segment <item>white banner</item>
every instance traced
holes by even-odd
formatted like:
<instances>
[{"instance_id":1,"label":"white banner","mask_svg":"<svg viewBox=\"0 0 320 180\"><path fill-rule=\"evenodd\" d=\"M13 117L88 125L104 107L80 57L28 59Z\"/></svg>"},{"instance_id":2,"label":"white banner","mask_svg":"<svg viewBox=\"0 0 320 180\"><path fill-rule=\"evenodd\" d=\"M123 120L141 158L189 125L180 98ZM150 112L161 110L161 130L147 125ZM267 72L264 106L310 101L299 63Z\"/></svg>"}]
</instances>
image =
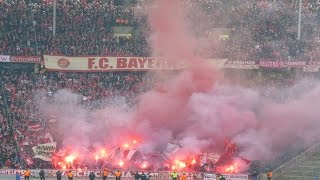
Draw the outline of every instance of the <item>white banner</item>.
<instances>
[{"instance_id":1,"label":"white banner","mask_svg":"<svg viewBox=\"0 0 320 180\"><path fill-rule=\"evenodd\" d=\"M215 174L204 174L203 176L203 180L216 180L217 178Z\"/></svg>"},{"instance_id":2,"label":"white banner","mask_svg":"<svg viewBox=\"0 0 320 180\"><path fill-rule=\"evenodd\" d=\"M304 66L303 69L304 72L318 72L319 70L319 66L313 65L306 65L308 66Z\"/></svg>"},{"instance_id":3,"label":"white banner","mask_svg":"<svg viewBox=\"0 0 320 180\"><path fill-rule=\"evenodd\" d=\"M224 176L226 180L248 180L248 175L234 174L223 174L223 176ZM203 180L216 180L217 176L216 174L203 174Z\"/></svg>"},{"instance_id":4,"label":"white banner","mask_svg":"<svg viewBox=\"0 0 320 180\"><path fill-rule=\"evenodd\" d=\"M80 71L87 72L119 70L155 70L160 69L158 70L165 69L180 69L184 67L182 64L169 64L166 60L157 58L147 57L77 57L55 56L46 56L45 54L44 59L45 67L50 70L69 71Z\"/></svg>"},{"instance_id":5,"label":"white banner","mask_svg":"<svg viewBox=\"0 0 320 180\"><path fill-rule=\"evenodd\" d=\"M10 62L10 56L6 55L0 55L0 62Z\"/></svg>"},{"instance_id":6,"label":"white banner","mask_svg":"<svg viewBox=\"0 0 320 180\"><path fill-rule=\"evenodd\" d=\"M36 146L35 146L32 148L34 152L34 158L38 158L43 160L46 161L52 161L52 154L55 152L56 148L56 142L51 142L53 143L40 144Z\"/></svg>"},{"instance_id":7,"label":"white banner","mask_svg":"<svg viewBox=\"0 0 320 180\"><path fill-rule=\"evenodd\" d=\"M187 178L189 180L216 180L216 174L206 173L196 172L190 173L186 172ZM76 170L71 170L71 171L74 175L74 177L88 177L90 172L95 172L93 173L97 176L95 177L101 177L101 170L83 170L80 169ZM152 180L169 180L171 179L170 174L172 172L160 171L158 172L149 172ZM234 174L225 174L224 176L226 180L248 180L248 175ZM131 171L127 170L129 171L122 171L122 179L126 180L132 180L135 171ZM7 169L1 173L11 175L15 176L16 172L23 174L24 170L16 169ZM48 169L45 170L45 176L48 177L52 177L56 176L56 172L59 170ZM41 170L37 170L31 169L31 174L36 177L39 177L39 171ZM62 176L66 176L67 172L69 172L69 170L60 170L62 172ZM110 178L114 178L114 172L110 170L109 176ZM180 172L180 176L182 173L184 172Z\"/></svg>"},{"instance_id":8,"label":"white banner","mask_svg":"<svg viewBox=\"0 0 320 180\"><path fill-rule=\"evenodd\" d=\"M256 61L228 61L224 64L224 68L229 69L259 69L259 66Z\"/></svg>"},{"instance_id":9,"label":"white banner","mask_svg":"<svg viewBox=\"0 0 320 180\"><path fill-rule=\"evenodd\" d=\"M125 71L132 70L176 70L181 69L187 67L187 65L181 62L170 62L165 59L149 57L77 57L57 56L53 56L45 55L44 60L45 68L49 70L58 71L64 71L87 72L115 71L127 70ZM226 59L222 59L212 60L210 58L209 62L214 65L217 69L223 68L223 64L225 63Z\"/></svg>"},{"instance_id":10,"label":"white banner","mask_svg":"<svg viewBox=\"0 0 320 180\"><path fill-rule=\"evenodd\" d=\"M226 180L248 180L248 175L234 174L225 174L224 176Z\"/></svg>"}]
</instances>

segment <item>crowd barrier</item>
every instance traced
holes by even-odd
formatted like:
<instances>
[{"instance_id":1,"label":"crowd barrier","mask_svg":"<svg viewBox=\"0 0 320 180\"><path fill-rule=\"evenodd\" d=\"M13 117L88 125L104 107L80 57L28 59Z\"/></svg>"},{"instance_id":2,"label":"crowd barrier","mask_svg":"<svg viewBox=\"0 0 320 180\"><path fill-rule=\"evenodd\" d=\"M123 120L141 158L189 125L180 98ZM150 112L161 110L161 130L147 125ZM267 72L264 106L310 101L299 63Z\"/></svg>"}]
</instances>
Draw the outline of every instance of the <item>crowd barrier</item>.
<instances>
[{"instance_id":1,"label":"crowd barrier","mask_svg":"<svg viewBox=\"0 0 320 180\"><path fill-rule=\"evenodd\" d=\"M186 172L187 178L188 176L187 180L216 180L217 178L216 174L211 173L195 172L189 173L191 172ZM73 173L75 178L76 177L88 177L90 172L94 172L96 176L97 177L101 177L101 171L99 170L83 170L77 169L79 170L71 170ZM152 180L170 180L170 172L166 171L162 171L158 172L149 172ZM226 174L224 175L226 179L227 180L248 180L248 175L242 174ZM0 175L2 174L11 175L15 175L17 172L23 175L24 171L25 170L17 169L2 169L4 170L0 170ZM127 180L132 179L134 175L134 171L122 171L122 178L123 180ZM58 170L46 169L44 169L46 178L47 177L55 177ZM31 173L33 177L39 177L39 175L40 169L30 169ZM63 176L66 176L66 174L69 170L59 170L61 171ZM115 176L111 173L110 172L109 178L115 178Z\"/></svg>"}]
</instances>

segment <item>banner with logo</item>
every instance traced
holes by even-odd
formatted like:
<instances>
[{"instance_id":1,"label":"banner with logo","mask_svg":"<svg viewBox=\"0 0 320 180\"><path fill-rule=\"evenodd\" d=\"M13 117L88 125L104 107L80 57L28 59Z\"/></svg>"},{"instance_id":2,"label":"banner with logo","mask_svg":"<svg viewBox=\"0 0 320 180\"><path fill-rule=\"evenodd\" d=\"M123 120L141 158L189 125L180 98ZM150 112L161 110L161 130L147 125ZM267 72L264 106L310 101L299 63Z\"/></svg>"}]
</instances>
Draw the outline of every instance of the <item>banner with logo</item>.
<instances>
[{"instance_id":1,"label":"banner with logo","mask_svg":"<svg viewBox=\"0 0 320 180\"><path fill-rule=\"evenodd\" d=\"M187 178L189 180L216 180L216 174L208 173L200 173L202 172L196 173L198 172L190 173L186 172ZM71 170L75 177L88 177L90 172L95 172L93 173L97 176L95 177L101 177L101 170L84 170L78 169L76 170ZM169 180L171 179L170 174L172 172L159 171L161 172L149 172L151 179L158 180ZM225 179L228 180L248 180L248 175L234 174L224 174ZM134 176L135 171L122 171L122 179L132 179ZM5 169L5 174L11 175L15 175L16 173L17 172L23 174L24 170L18 169L7 169L6 171ZM58 170L49 169L47 169L43 171L45 171L45 175L48 177L52 177L56 176L56 173ZM39 174L40 170L35 170L31 169L31 174L36 177L39 177ZM67 172L69 172L70 170L59 170L60 171L62 172L62 176L66 176ZM110 172L109 176L107 177L113 178L115 177L113 172ZM180 172L181 175L184 172Z\"/></svg>"},{"instance_id":2,"label":"banner with logo","mask_svg":"<svg viewBox=\"0 0 320 180\"><path fill-rule=\"evenodd\" d=\"M46 69L56 71L64 71L87 72L112 71L113 70L119 71L124 70L176 70L184 68L188 66L182 62L172 62L165 59L160 58L146 57L74 57L58 56L54 56L44 55L44 64ZM219 68L223 68L223 65L226 61L226 59L209 59L209 63Z\"/></svg>"},{"instance_id":3,"label":"banner with logo","mask_svg":"<svg viewBox=\"0 0 320 180\"><path fill-rule=\"evenodd\" d=\"M259 63L258 65L256 61L228 61L224 64L224 68L229 69L259 69Z\"/></svg>"},{"instance_id":4,"label":"banner with logo","mask_svg":"<svg viewBox=\"0 0 320 180\"><path fill-rule=\"evenodd\" d=\"M10 56L8 55L0 55L0 62L10 62Z\"/></svg>"},{"instance_id":5,"label":"banner with logo","mask_svg":"<svg viewBox=\"0 0 320 180\"><path fill-rule=\"evenodd\" d=\"M55 152L56 148L56 142L50 142L52 143L40 144L32 148L34 153L34 158L38 158L43 160L46 161L52 161L52 154Z\"/></svg>"},{"instance_id":6,"label":"banner with logo","mask_svg":"<svg viewBox=\"0 0 320 180\"><path fill-rule=\"evenodd\" d=\"M19 63L41 63L42 61L42 57L40 56L11 56L10 58L10 62Z\"/></svg>"},{"instance_id":7,"label":"banner with logo","mask_svg":"<svg viewBox=\"0 0 320 180\"><path fill-rule=\"evenodd\" d=\"M44 63L46 68L50 70L67 71L80 71L87 72L119 70L151 70L180 69L185 67L185 65L176 63L177 64L170 63L164 59L148 57L89 57L77 57L55 56L44 56Z\"/></svg>"}]
</instances>

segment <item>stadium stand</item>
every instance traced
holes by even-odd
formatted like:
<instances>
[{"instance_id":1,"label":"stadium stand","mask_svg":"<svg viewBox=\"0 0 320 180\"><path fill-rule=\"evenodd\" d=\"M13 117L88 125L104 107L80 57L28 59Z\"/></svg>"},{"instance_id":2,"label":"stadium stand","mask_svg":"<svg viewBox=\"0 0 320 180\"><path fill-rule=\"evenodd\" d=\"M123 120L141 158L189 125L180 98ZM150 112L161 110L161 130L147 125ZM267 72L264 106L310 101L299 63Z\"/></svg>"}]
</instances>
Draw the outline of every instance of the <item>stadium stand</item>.
<instances>
[{"instance_id":1,"label":"stadium stand","mask_svg":"<svg viewBox=\"0 0 320 180\"><path fill-rule=\"evenodd\" d=\"M292 180L309 179L313 179L320 176L319 170L320 166L319 162L320 154L320 146L319 144L315 144L315 145L309 148L305 151L298 155L279 167L274 171L275 177L275 179L280 180Z\"/></svg>"},{"instance_id":2,"label":"stadium stand","mask_svg":"<svg viewBox=\"0 0 320 180\"><path fill-rule=\"evenodd\" d=\"M96 0L57 0L57 23L56 36L52 36L52 22L53 10L52 1L41 0L11 0L9 1L0 1L0 54L29 56L36 55L60 55L77 56L94 55L117 56L151 56L151 50L148 41L147 21L144 16L135 17L138 10L137 5L143 7L146 3L141 1L125 7L116 4L112 1ZM103 105L101 99L116 96L123 96L129 104L134 104L135 96L153 85L145 76L145 72L84 73L41 72L35 74L33 66L24 64L20 67L2 63L0 67L1 72L0 121L0 167L18 168L23 164L30 164L30 167L49 168L53 165L40 161L30 162L32 158L31 146L41 143L47 142L46 135L49 131L54 136L54 128L47 128L48 119L38 112L35 93L46 93L48 100L59 89L68 88L75 92L80 93L83 97L83 105L89 108L96 108ZM233 60L248 60L269 59L273 60L298 58L312 60L317 59L320 53L319 36L319 1L306 1L303 7L303 20L302 40L296 40L297 2L288 0L279 2L275 5L267 1L250 1L232 0L225 4L223 0L203 0L200 8L206 10L204 14L197 14L192 4L192 0L184 2L194 21L205 16L211 23L207 25L206 29L217 28L229 28L231 32L226 40L219 41L219 46L207 53L201 55L213 58L225 58ZM278 100L285 100L285 97L275 97L271 94L282 88L287 88L293 84L295 78L283 72L273 71L264 73L262 79L256 79L253 73L235 71L239 74L250 77L250 85L240 80L233 82L247 86L262 88L266 96L273 97ZM314 155L293 170L285 170L291 176L299 176L299 172L311 165L318 165L319 155ZM131 37L114 36L112 26L131 26L139 33ZM313 176L317 169L313 168L313 171L306 175ZM228 74L233 77L232 69ZM34 132L31 136L29 132Z\"/></svg>"}]
</instances>

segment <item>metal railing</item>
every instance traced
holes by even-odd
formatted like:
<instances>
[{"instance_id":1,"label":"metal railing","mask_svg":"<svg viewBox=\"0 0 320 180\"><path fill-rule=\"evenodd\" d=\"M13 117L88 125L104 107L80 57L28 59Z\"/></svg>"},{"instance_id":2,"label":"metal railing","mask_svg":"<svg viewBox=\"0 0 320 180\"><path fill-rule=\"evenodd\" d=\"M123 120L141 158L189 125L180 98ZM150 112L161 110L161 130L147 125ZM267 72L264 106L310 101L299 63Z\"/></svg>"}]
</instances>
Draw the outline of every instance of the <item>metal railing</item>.
<instances>
[{"instance_id":1,"label":"metal railing","mask_svg":"<svg viewBox=\"0 0 320 180\"><path fill-rule=\"evenodd\" d=\"M274 177L275 180L277 180L277 178L280 180L279 177L281 177L288 167L293 168L291 167L296 167L308 158L315 154L320 152L320 143L318 143L309 148L305 151L295 157L289 161L280 166L273 171ZM313 172L312 174L314 174Z\"/></svg>"}]
</instances>

